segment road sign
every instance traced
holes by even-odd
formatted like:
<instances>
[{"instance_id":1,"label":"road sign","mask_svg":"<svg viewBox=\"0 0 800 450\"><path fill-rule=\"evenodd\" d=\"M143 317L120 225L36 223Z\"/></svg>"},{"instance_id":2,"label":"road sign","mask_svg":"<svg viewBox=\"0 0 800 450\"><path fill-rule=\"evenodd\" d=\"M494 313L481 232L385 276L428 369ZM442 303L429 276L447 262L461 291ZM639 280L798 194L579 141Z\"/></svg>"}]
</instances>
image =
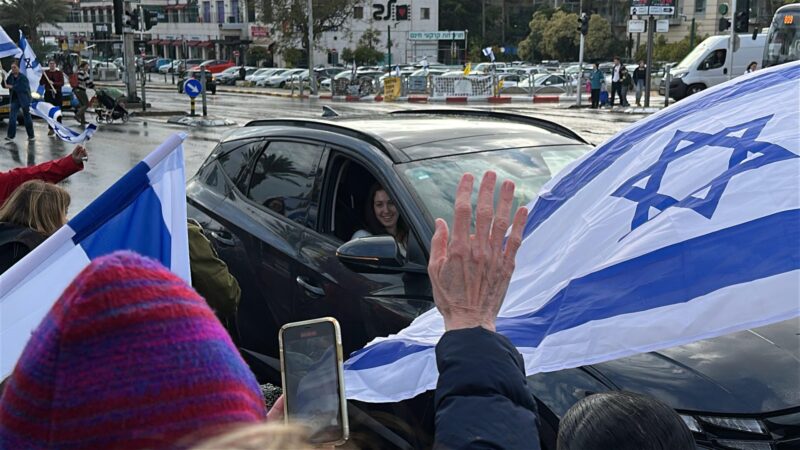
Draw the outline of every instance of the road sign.
<instances>
[{"instance_id":1,"label":"road sign","mask_svg":"<svg viewBox=\"0 0 800 450\"><path fill-rule=\"evenodd\" d=\"M184 84L184 91L190 98L194 98L198 96L202 91L202 85L199 80L193 79L188 79Z\"/></svg>"},{"instance_id":2,"label":"road sign","mask_svg":"<svg viewBox=\"0 0 800 450\"><path fill-rule=\"evenodd\" d=\"M413 31L408 33L408 39L413 41L420 40L465 40L466 36L466 31L441 31L419 32Z\"/></svg>"},{"instance_id":3,"label":"road sign","mask_svg":"<svg viewBox=\"0 0 800 450\"><path fill-rule=\"evenodd\" d=\"M240 53L238 52L240 51L235 51L237 50L233 51L233 56L236 58L238 58Z\"/></svg>"},{"instance_id":4,"label":"road sign","mask_svg":"<svg viewBox=\"0 0 800 450\"><path fill-rule=\"evenodd\" d=\"M669 20L667 19L658 19L656 23L656 30L654 31L661 33L665 33L669 31Z\"/></svg>"},{"instance_id":5,"label":"road sign","mask_svg":"<svg viewBox=\"0 0 800 450\"><path fill-rule=\"evenodd\" d=\"M673 6L649 6L649 15L667 15L669 16L674 15L675 9Z\"/></svg>"},{"instance_id":6,"label":"road sign","mask_svg":"<svg viewBox=\"0 0 800 450\"><path fill-rule=\"evenodd\" d=\"M627 33L641 33L645 32L646 28L646 20L636 20L632 19L628 21Z\"/></svg>"}]
</instances>

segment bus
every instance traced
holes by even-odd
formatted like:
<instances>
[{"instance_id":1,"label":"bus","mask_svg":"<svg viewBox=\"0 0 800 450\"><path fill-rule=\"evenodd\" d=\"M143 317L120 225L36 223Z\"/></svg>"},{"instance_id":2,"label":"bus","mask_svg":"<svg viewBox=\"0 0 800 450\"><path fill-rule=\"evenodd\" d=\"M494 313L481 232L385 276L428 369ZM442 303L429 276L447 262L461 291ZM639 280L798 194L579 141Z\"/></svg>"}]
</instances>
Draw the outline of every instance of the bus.
<instances>
[{"instance_id":1,"label":"bus","mask_svg":"<svg viewBox=\"0 0 800 450\"><path fill-rule=\"evenodd\" d=\"M779 8L776 12L768 32L767 41L764 51L762 67L767 67L793 61L800 59L800 3L794 3Z\"/></svg>"}]
</instances>

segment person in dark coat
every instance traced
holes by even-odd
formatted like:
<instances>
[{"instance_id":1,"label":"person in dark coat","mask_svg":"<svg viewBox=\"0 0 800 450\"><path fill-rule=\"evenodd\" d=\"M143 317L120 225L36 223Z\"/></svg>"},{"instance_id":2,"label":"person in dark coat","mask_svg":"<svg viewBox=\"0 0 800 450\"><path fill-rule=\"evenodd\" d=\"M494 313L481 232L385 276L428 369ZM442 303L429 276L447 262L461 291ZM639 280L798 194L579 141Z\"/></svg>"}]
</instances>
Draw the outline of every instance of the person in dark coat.
<instances>
[{"instance_id":1,"label":"person in dark coat","mask_svg":"<svg viewBox=\"0 0 800 450\"><path fill-rule=\"evenodd\" d=\"M55 185L39 180L32 180L24 183L16 189L0 209L0 275L6 271L65 224L70 201L70 197L66 190Z\"/></svg>"},{"instance_id":2,"label":"person in dark coat","mask_svg":"<svg viewBox=\"0 0 800 450\"><path fill-rule=\"evenodd\" d=\"M646 85L646 68L644 62L640 60L637 67L633 73L633 80L635 88L636 94L636 105L641 107L641 97L645 89Z\"/></svg>"},{"instance_id":3,"label":"person in dark coat","mask_svg":"<svg viewBox=\"0 0 800 450\"><path fill-rule=\"evenodd\" d=\"M17 119L17 115L21 110L27 134L29 140L35 140L31 114L29 111L32 99L28 78L20 71L18 63L15 62L11 64L11 74L6 78L5 83L10 95L10 105L9 122L6 140L13 141L16 135Z\"/></svg>"},{"instance_id":4,"label":"person in dark coat","mask_svg":"<svg viewBox=\"0 0 800 450\"><path fill-rule=\"evenodd\" d=\"M600 93L605 77L603 73L599 68L599 64L594 62L594 67L592 72L590 76L591 92L591 108L596 109L599 107Z\"/></svg>"},{"instance_id":5,"label":"person in dark coat","mask_svg":"<svg viewBox=\"0 0 800 450\"><path fill-rule=\"evenodd\" d=\"M444 320L445 332L436 347L436 356L439 375L435 396L435 448L452 450L469 448L540 449L535 401L527 385L522 357L508 339L496 332L495 321L513 272L515 255L521 243L527 212L525 208L520 208L514 216L512 229L506 241L507 220L498 220L510 216L514 187L513 182L507 181L502 184L496 215L493 206L496 173L487 171L479 189L474 238L470 236L471 207L470 198L473 188L473 175L463 175L456 194L452 239L445 220L437 218L428 269L432 285L434 301Z\"/></svg>"},{"instance_id":6,"label":"person in dark coat","mask_svg":"<svg viewBox=\"0 0 800 450\"><path fill-rule=\"evenodd\" d=\"M55 60L51 59L49 62L48 70L44 71L43 75L40 81L40 85L44 86L44 101L62 109L63 104L62 89L65 83L64 74L57 68ZM51 126L49 129L48 135L50 136L54 135L54 131ZM57 121L61 122L61 117L59 117Z\"/></svg>"}]
</instances>

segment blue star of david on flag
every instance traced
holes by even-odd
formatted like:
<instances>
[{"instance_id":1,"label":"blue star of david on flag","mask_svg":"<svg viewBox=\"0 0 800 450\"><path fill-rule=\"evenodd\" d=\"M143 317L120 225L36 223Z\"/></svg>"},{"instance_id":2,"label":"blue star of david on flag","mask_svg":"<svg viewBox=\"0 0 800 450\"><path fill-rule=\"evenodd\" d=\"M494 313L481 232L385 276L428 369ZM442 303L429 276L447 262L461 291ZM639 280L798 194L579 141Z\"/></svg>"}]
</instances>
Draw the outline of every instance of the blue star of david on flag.
<instances>
[{"instance_id":1,"label":"blue star of david on flag","mask_svg":"<svg viewBox=\"0 0 800 450\"><path fill-rule=\"evenodd\" d=\"M612 195L632 201L637 204L631 224L631 231L652 219L649 214L651 208L657 209L658 214L671 207L678 207L691 209L706 218L711 219L730 180L737 175L776 162L798 157L799 156L776 144L756 140L773 115L770 115L729 127L715 133L677 130L671 140L665 147L657 161L640 173L634 176L621 185ZM733 150L728 162L727 170L697 188L682 200L659 192L664 175L669 165L679 159L709 146L729 148ZM647 178L645 187L635 186ZM697 195L706 192L704 196ZM691 144L681 145L687 142Z\"/></svg>"}]
</instances>

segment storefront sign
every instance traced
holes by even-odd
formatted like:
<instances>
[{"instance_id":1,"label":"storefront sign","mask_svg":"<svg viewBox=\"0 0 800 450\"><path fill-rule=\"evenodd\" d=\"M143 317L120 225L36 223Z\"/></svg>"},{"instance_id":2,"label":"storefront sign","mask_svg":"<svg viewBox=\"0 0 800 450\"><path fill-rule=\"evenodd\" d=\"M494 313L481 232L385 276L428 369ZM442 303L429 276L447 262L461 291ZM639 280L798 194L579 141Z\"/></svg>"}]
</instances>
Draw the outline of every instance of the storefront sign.
<instances>
[{"instance_id":1,"label":"storefront sign","mask_svg":"<svg viewBox=\"0 0 800 450\"><path fill-rule=\"evenodd\" d=\"M413 32L409 32L408 39L411 40L424 40L428 41L439 40L465 40L466 33L463 31L442 31L420 32Z\"/></svg>"},{"instance_id":2,"label":"storefront sign","mask_svg":"<svg viewBox=\"0 0 800 450\"><path fill-rule=\"evenodd\" d=\"M262 26L251 26L251 36L254 37L268 37L268 35L267 28Z\"/></svg>"}]
</instances>

